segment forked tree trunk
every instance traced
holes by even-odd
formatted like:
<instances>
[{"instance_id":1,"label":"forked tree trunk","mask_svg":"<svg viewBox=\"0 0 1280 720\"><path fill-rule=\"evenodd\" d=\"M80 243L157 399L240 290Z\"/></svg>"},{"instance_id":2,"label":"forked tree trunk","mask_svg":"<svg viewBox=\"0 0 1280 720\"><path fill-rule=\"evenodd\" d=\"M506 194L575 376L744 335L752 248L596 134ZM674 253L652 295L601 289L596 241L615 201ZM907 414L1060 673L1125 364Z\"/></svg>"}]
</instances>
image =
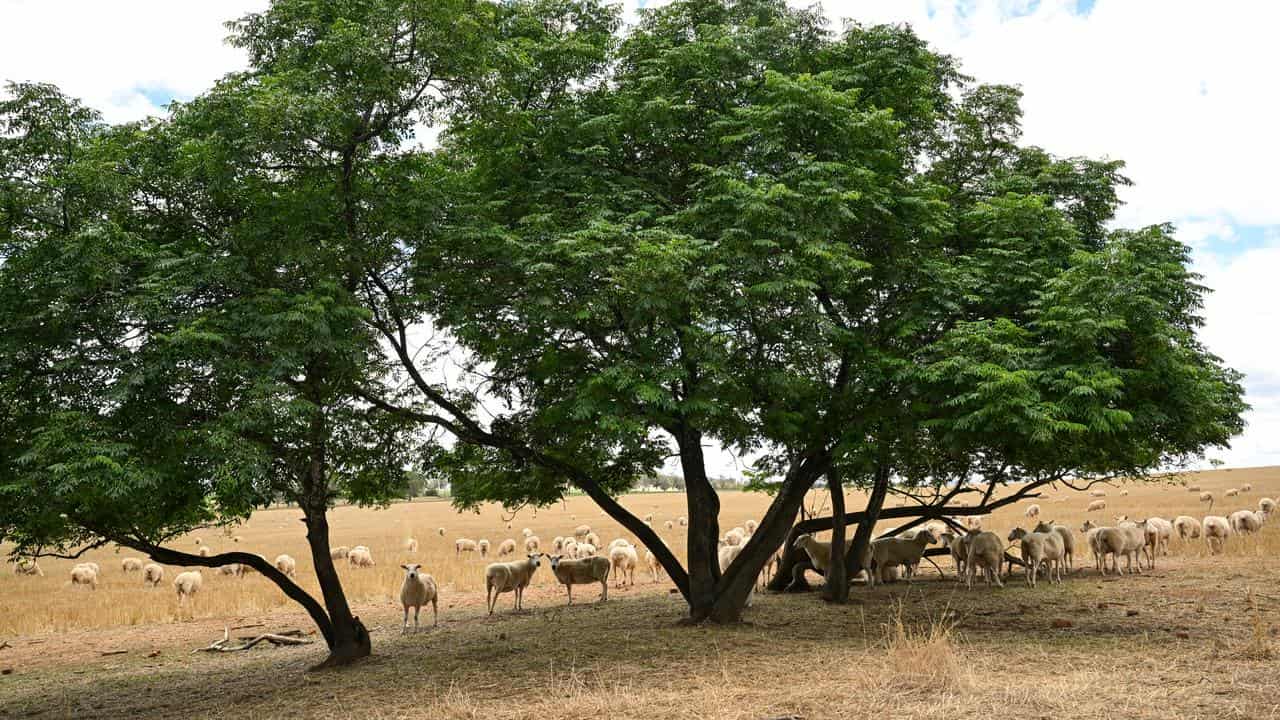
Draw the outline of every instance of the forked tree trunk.
<instances>
[{"instance_id":1,"label":"forked tree trunk","mask_svg":"<svg viewBox=\"0 0 1280 720\"><path fill-rule=\"evenodd\" d=\"M687 542L690 620L696 622L707 619L716 601L717 586L720 576L718 557L719 524L718 517L720 506L718 495L707 478L700 431L687 429L676 435L686 488L688 520L689 524Z\"/></svg>"},{"instance_id":2,"label":"forked tree trunk","mask_svg":"<svg viewBox=\"0 0 1280 720\"><path fill-rule=\"evenodd\" d=\"M844 490L839 472L833 468L827 474L829 488L831 496L834 522L831 540L831 556L823 593L823 599L834 603L847 603L849 598L849 575L845 562L845 538L846 534ZM853 556L858 557L856 551Z\"/></svg>"},{"instance_id":3,"label":"forked tree trunk","mask_svg":"<svg viewBox=\"0 0 1280 720\"><path fill-rule=\"evenodd\" d=\"M862 566L862 559L867 556L867 550L874 536L875 526L879 519L887 493L891 473L887 467L878 465L873 480L873 487L864 511L864 518L858 525L847 558L845 568L848 578L856 577L858 573L864 570L869 574L875 569Z\"/></svg>"}]
</instances>

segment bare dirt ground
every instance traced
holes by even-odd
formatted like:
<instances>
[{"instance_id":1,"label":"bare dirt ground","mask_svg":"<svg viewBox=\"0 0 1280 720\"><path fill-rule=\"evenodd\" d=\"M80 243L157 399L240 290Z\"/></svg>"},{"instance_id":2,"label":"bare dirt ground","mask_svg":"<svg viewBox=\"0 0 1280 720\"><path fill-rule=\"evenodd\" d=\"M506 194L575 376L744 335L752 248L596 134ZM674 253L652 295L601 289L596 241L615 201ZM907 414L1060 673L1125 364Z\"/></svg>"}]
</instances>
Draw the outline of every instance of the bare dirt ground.
<instances>
[{"instance_id":1,"label":"bare dirt ground","mask_svg":"<svg viewBox=\"0 0 1280 720\"><path fill-rule=\"evenodd\" d=\"M1174 541L1170 556L1158 558L1156 571L1121 578L1096 576L1087 552L1077 551L1076 572L1060 585L1029 588L1017 577L1004 589L957 587L949 561L913 583L855 589L849 606L827 606L814 595L757 595L747 623L734 627L680 627L684 605L667 584L638 576L636 588L610 589L609 603L597 604L598 591L580 587L570 608L544 567L522 614L511 613L511 595L503 596L497 616L485 616L483 591L455 587L444 594L440 627L401 636L400 610L391 599L398 583L390 569L379 597L371 587L356 609L372 630L375 656L346 670L306 673L325 654L319 645L219 654L190 652L221 636L224 626L263 624L232 635L288 628L311 629L304 615L285 604L247 613L233 600L240 585L210 583L222 597L185 614L132 625L87 603L93 596L46 577L47 606L78 599L86 617L32 632L0 631L0 706L0 717L73 718L744 718L952 718L964 714L989 717L1280 718L1280 603L1280 521L1253 538L1232 538L1224 555L1209 556L1201 544ZM1204 472L1188 481L1218 494L1213 514L1225 514L1280 494L1280 468ZM1203 516L1197 494L1175 485L1108 489L1106 522L1116 513ZM1064 491L1039 499L1045 517L1078 525L1089 497ZM0 586L0 614L40 612L40 606L6 579ZM985 522L1002 534L1022 520L1022 508L1008 508ZM122 579L117 604L170 602L132 589ZM765 499L730 493L725 506L739 515ZM463 559L454 586L484 563ZM1225 500L1224 490L1251 482L1255 491ZM590 505L571 502L562 512L585 517ZM416 512L452 512L442 505L416 504ZM350 510L362 518L392 511ZM569 517L541 521L560 526Z\"/></svg>"}]
</instances>

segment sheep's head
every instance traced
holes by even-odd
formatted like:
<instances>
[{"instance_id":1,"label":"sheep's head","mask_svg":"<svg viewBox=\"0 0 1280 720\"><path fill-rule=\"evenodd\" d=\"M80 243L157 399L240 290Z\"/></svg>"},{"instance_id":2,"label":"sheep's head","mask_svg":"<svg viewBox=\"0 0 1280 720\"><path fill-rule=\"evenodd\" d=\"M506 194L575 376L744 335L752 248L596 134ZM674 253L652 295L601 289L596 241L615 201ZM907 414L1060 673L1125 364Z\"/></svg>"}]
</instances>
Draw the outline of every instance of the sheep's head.
<instances>
[{"instance_id":1,"label":"sheep's head","mask_svg":"<svg viewBox=\"0 0 1280 720\"><path fill-rule=\"evenodd\" d=\"M1020 527L1014 527L1007 536L1007 540L1011 541L1015 541L1019 540L1028 534L1026 530Z\"/></svg>"},{"instance_id":2,"label":"sheep's head","mask_svg":"<svg viewBox=\"0 0 1280 720\"><path fill-rule=\"evenodd\" d=\"M403 564L399 566L406 571L406 579L415 580L420 576L418 571L421 566L420 564Z\"/></svg>"},{"instance_id":3,"label":"sheep's head","mask_svg":"<svg viewBox=\"0 0 1280 720\"><path fill-rule=\"evenodd\" d=\"M956 538L957 537L954 533L950 532L942 532L939 537L941 544L949 547Z\"/></svg>"},{"instance_id":4,"label":"sheep's head","mask_svg":"<svg viewBox=\"0 0 1280 720\"><path fill-rule=\"evenodd\" d=\"M919 532L916 537L925 539L925 545L929 545L938 543L938 538L930 528L925 528Z\"/></svg>"},{"instance_id":5,"label":"sheep's head","mask_svg":"<svg viewBox=\"0 0 1280 720\"><path fill-rule=\"evenodd\" d=\"M812 540L812 535L808 534L802 534L796 538L793 544L793 549L805 549L810 541Z\"/></svg>"},{"instance_id":6,"label":"sheep's head","mask_svg":"<svg viewBox=\"0 0 1280 720\"><path fill-rule=\"evenodd\" d=\"M1041 521L1034 527L1033 532L1040 533L1044 533L1051 532L1053 527L1053 521Z\"/></svg>"},{"instance_id":7,"label":"sheep's head","mask_svg":"<svg viewBox=\"0 0 1280 720\"><path fill-rule=\"evenodd\" d=\"M1091 520L1086 520L1081 527L1081 531L1086 533L1095 528L1099 526Z\"/></svg>"},{"instance_id":8,"label":"sheep's head","mask_svg":"<svg viewBox=\"0 0 1280 720\"><path fill-rule=\"evenodd\" d=\"M536 568L540 566L541 561L542 553L531 553L526 556L533 567ZM554 568L554 561L553 566Z\"/></svg>"}]
</instances>

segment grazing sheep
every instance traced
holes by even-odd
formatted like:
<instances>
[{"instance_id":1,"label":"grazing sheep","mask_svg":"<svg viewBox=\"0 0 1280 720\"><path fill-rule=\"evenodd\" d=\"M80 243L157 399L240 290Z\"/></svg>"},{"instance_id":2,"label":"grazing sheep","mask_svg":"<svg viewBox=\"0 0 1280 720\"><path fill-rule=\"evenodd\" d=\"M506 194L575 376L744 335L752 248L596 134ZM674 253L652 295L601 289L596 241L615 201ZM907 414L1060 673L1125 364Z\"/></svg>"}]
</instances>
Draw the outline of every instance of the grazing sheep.
<instances>
[{"instance_id":1,"label":"grazing sheep","mask_svg":"<svg viewBox=\"0 0 1280 720\"><path fill-rule=\"evenodd\" d=\"M553 555L550 559L550 565L553 573L559 582L565 585L568 593L568 604L572 605L572 585L577 584L586 584L599 582L602 589L601 602L607 601L607 581L611 567L610 560L602 557L588 557L577 560L563 559L559 556Z\"/></svg>"},{"instance_id":2,"label":"grazing sheep","mask_svg":"<svg viewBox=\"0 0 1280 720\"><path fill-rule=\"evenodd\" d=\"M591 543L584 542L576 544L576 550L575 554L578 559L595 556L597 552L597 547Z\"/></svg>"},{"instance_id":3,"label":"grazing sheep","mask_svg":"<svg viewBox=\"0 0 1280 720\"><path fill-rule=\"evenodd\" d=\"M1108 555L1112 556L1115 573L1119 575L1123 575L1119 560L1121 556L1129 557L1128 547L1129 543L1128 535L1118 527L1095 527L1086 531L1086 538L1095 556L1095 561L1101 575L1107 574L1107 564L1106 559Z\"/></svg>"},{"instance_id":4,"label":"grazing sheep","mask_svg":"<svg viewBox=\"0 0 1280 720\"><path fill-rule=\"evenodd\" d=\"M400 599L404 612L402 627L402 634L408 631L408 616L410 607L414 607L414 632L419 631L419 616L421 607L429 602L433 611L433 626L438 626L438 587L432 575L419 573L420 564L404 564L400 566L406 571L400 591Z\"/></svg>"},{"instance_id":5,"label":"grazing sheep","mask_svg":"<svg viewBox=\"0 0 1280 720\"><path fill-rule=\"evenodd\" d=\"M508 538L502 541L499 545L497 554L499 558L514 554L517 548L516 543L513 539Z\"/></svg>"},{"instance_id":6,"label":"grazing sheep","mask_svg":"<svg viewBox=\"0 0 1280 720\"><path fill-rule=\"evenodd\" d=\"M526 538L524 543L526 552L537 552L540 548L540 539L536 536L530 536Z\"/></svg>"},{"instance_id":7,"label":"grazing sheep","mask_svg":"<svg viewBox=\"0 0 1280 720\"><path fill-rule=\"evenodd\" d=\"M583 542L592 546L599 547L601 546L601 542L597 534L593 532L589 532L583 539Z\"/></svg>"},{"instance_id":8,"label":"grazing sheep","mask_svg":"<svg viewBox=\"0 0 1280 720\"><path fill-rule=\"evenodd\" d=\"M281 554L276 557L273 564L278 571L291 578L295 576L296 572L296 561L290 556L286 554Z\"/></svg>"},{"instance_id":9,"label":"grazing sheep","mask_svg":"<svg viewBox=\"0 0 1280 720\"><path fill-rule=\"evenodd\" d=\"M35 559L27 558L20 558L14 562L14 575L38 576L43 577L44 573L39 564Z\"/></svg>"},{"instance_id":10,"label":"grazing sheep","mask_svg":"<svg viewBox=\"0 0 1280 720\"><path fill-rule=\"evenodd\" d=\"M1263 523L1261 515L1252 511L1246 510L1240 510L1232 513L1228 518L1231 529L1233 533L1241 535L1248 535L1260 530Z\"/></svg>"},{"instance_id":11,"label":"grazing sheep","mask_svg":"<svg viewBox=\"0 0 1280 720\"><path fill-rule=\"evenodd\" d=\"M1276 508L1276 501L1270 498L1265 497L1259 500L1259 510L1268 515L1272 514Z\"/></svg>"},{"instance_id":12,"label":"grazing sheep","mask_svg":"<svg viewBox=\"0 0 1280 720\"><path fill-rule=\"evenodd\" d=\"M660 563L652 551L646 550L645 555L645 562L651 573L654 582L658 582L660 579L660 575L662 568Z\"/></svg>"},{"instance_id":13,"label":"grazing sheep","mask_svg":"<svg viewBox=\"0 0 1280 720\"><path fill-rule=\"evenodd\" d=\"M208 557L211 555L211 551L209 547L202 545L197 552L200 557Z\"/></svg>"},{"instance_id":14,"label":"grazing sheep","mask_svg":"<svg viewBox=\"0 0 1280 720\"><path fill-rule=\"evenodd\" d=\"M584 524L575 528L574 533L574 537L578 539L582 539L586 537L591 531L590 526Z\"/></svg>"},{"instance_id":15,"label":"grazing sheep","mask_svg":"<svg viewBox=\"0 0 1280 720\"><path fill-rule=\"evenodd\" d=\"M357 567L374 567L375 563L371 553L368 549L362 546L358 546L350 550L347 558L350 566Z\"/></svg>"},{"instance_id":16,"label":"grazing sheep","mask_svg":"<svg viewBox=\"0 0 1280 720\"><path fill-rule=\"evenodd\" d=\"M1234 497L1238 496L1240 492L1239 489L1233 488L1229 488L1231 489L1226 490L1224 494L1225 497Z\"/></svg>"},{"instance_id":17,"label":"grazing sheep","mask_svg":"<svg viewBox=\"0 0 1280 720\"><path fill-rule=\"evenodd\" d=\"M1106 506L1106 500L1096 500L1089 503L1086 509L1086 512L1092 512L1105 510Z\"/></svg>"},{"instance_id":18,"label":"grazing sheep","mask_svg":"<svg viewBox=\"0 0 1280 720\"><path fill-rule=\"evenodd\" d=\"M1210 510L1212 508L1214 501L1214 497L1212 492L1204 491L1199 496L1199 502L1208 502Z\"/></svg>"},{"instance_id":19,"label":"grazing sheep","mask_svg":"<svg viewBox=\"0 0 1280 720\"><path fill-rule=\"evenodd\" d=\"M1185 541L1191 539L1197 539L1201 537L1201 527L1200 522L1193 517L1182 515L1175 518L1172 524L1180 539Z\"/></svg>"},{"instance_id":20,"label":"grazing sheep","mask_svg":"<svg viewBox=\"0 0 1280 720\"><path fill-rule=\"evenodd\" d=\"M80 585L89 587L91 589L96 590L98 585L98 574L93 567L86 564L80 564L72 568L70 575L72 587Z\"/></svg>"},{"instance_id":21,"label":"grazing sheep","mask_svg":"<svg viewBox=\"0 0 1280 720\"><path fill-rule=\"evenodd\" d=\"M1034 503L1028 506L1024 514L1026 518L1031 519L1038 518L1041 510L1039 505Z\"/></svg>"},{"instance_id":22,"label":"grazing sheep","mask_svg":"<svg viewBox=\"0 0 1280 720\"><path fill-rule=\"evenodd\" d=\"M143 569L143 582L153 587L157 587L164 577L164 570L160 565L153 563L148 563Z\"/></svg>"},{"instance_id":23,"label":"grazing sheep","mask_svg":"<svg viewBox=\"0 0 1280 720\"><path fill-rule=\"evenodd\" d=\"M525 527L527 528L522 528L521 533L524 538L527 538L533 535L533 531L529 528Z\"/></svg>"},{"instance_id":24,"label":"grazing sheep","mask_svg":"<svg viewBox=\"0 0 1280 720\"><path fill-rule=\"evenodd\" d=\"M200 570L192 570L181 573L174 578L173 585L175 590L180 604L184 604L196 594L200 589L202 585L202 576Z\"/></svg>"},{"instance_id":25,"label":"grazing sheep","mask_svg":"<svg viewBox=\"0 0 1280 720\"><path fill-rule=\"evenodd\" d=\"M688 525L688 521L686 517L682 516L679 517L677 522L681 527L685 527Z\"/></svg>"},{"instance_id":26,"label":"grazing sheep","mask_svg":"<svg viewBox=\"0 0 1280 720\"><path fill-rule=\"evenodd\" d=\"M1191 485L1186 487L1189 492L1200 492L1202 488L1198 485Z\"/></svg>"},{"instance_id":27,"label":"grazing sheep","mask_svg":"<svg viewBox=\"0 0 1280 720\"><path fill-rule=\"evenodd\" d=\"M756 531L758 527L758 523L753 519L749 519L744 522L743 527L748 535L753 535Z\"/></svg>"},{"instance_id":28,"label":"grazing sheep","mask_svg":"<svg viewBox=\"0 0 1280 720\"><path fill-rule=\"evenodd\" d=\"M622 587L625 581L629 581L630 585L634 587L634 571L639 562L638 554L634 546L627 544L609 548L609 558L611 565L611 571L615 576L618 587Z\"/></svg>"},{"instance_id":29,"label":"grazing sheep","mask_svg":"<svg viewBox=\"0 0 1280 720\"><path fill-rule=\"evenodd\" d=\"M121 563L122 571L126 573L142 571L143 566L143 562L141 559L130 557L121 559Z\"/></svg>"},{"instance_id":30,"label":"grazing sheep","mask_svg":"<svg viewBox=\"0 0 1280 720\"><path fill-rule=\"evenodd\" d=\"M1169 553L1169 546L1174 532L1173 523L1163 518L1155 517L1147 518L1147 523L1149 530L1153 528L1157 536L1156 549L1161 555L1167 556Z\"/></svg>"},{"instance_id":31,"label":"grazing sheep","mask_svg":"<svg viewBox=\"0 0 1280 720\"><path fill-rule=\"evenodd\" d=\"M1253 488L1252 484L1246 483L1241 486L1241 492L1252 492Z\"/></svg>"},{"instance_id":32,"label":"grazing sheep","mask_svg":"<svg viewBox=\"0 0 1280 720\"><path fill-rule=\"evenodd\" d=\"M552 547L552 553L561 553L563 549L564 545L564 538L561 536L557 536L553 538Z\"/></svg>"},{"instance_id":33,"label":"grazing sheep","mask_svg":"<svg viewBox=\"0 0 1280 720\"><path fill-rule=\"evenodd\" d=\"M1073 572L1074 548L1075 548L1074 537L1069 527L1056 524L1051 521L1047 522L1041 521L1033 528L1033 532L1040 533L1054 532L1058 534L1061 540L1063 547L1063 560L1067 573Z\"/></svg>"},{"instance_id":34,"label":"grazing sheep","mask_svg":"<svg viewBox=\"0 0 1280 720\"><path fill-rule=\"evenodd\" d=\"M613 549L620 546L624 546L631 545L629 541L623 538L617 538L610 542L606 549L606 553L612 552Z\"/></svg>"},{"instance_id":35,"label":"grazing sheep","mask_svg":"<svg viewBox=\"0 0 1280 720\"><path fill-rule=\"evenodd\" d=\"M1086 520L1079 530L1085 535L1085 544L1092 552L1095 563L1095 568L1100 574L1104 574L1104 555L1101 551L1101 547L1098 543L1097 537L1101 528L1095 524L1092 520Z\"/></svg>"},{"instance_id":36,"label":"grazing sheep","mask_svg":"<svg viewBox=\"0 0 1280 720\"><path fill-rule=\"evenodd\" d=\"M1205 516L1202 523L1203 534L1212 555L1221 551L1226 540L1231 532L1231 525L1226 517L1218 516Z\"/></svg>"},{"instance_id":37,"label":"grazing sheep","mask_svg":"<svg viewBox=\"0 0 1280 720\"><path fill-rule=\"evenodd\" d=\"M664 522L664 528L668 530L670 530L674 529L674 522L669 520Z\"/></svg>"},{"instance_id":38,"label":"grazing sheep","mask_svg":"<svg viewBox=\"0 0 1280 720\"><path fill-rule=\"evenodd\" d=\"M1106 497L1107 493L1103 490L1099 489L1097 490L1093 490L1089 492L1089 496L1098 498Z\"/></svg>"},{"instance_id":39,"label":"grazing sheep","mask_svg":"<svg viewBox=\"0 0 1280 720\"><path fill-rule=\"evenodd\" d=\"M416 553L419 547L418 542L415 538L411 537L406 539L404 543L404 548L407 552L412 553Z\"/></svg>"},{"instance_id":40,"label":"grazing sheep","mask_svg":"<svg viewBox=\"0 0 1280 720\"><path fill-rule=\"evenodd\" d=\"M1125 536L1126 571L1133 572L1135 563L1137 567L1136 572L1140 574L1142 570L1142 554L1147 545L1146 520L1136 522L1121 520L1116 526Z\"/></svg>"},{"instance_id":41,"label":"grazing sheep","mask_svg":"<svg viewBox=\"0 0 1280 720\"><path fill-rule=\"evenodd\" d=\"M459 555L464 552L477 552L478 546L476 542L470 539L464 538L455 539L455 555Z\"/></svg>"},{"instance_id":42,"label":"grazing sheep","mask_svg":"<svg viewBox=\"0 0 1280 720\"><path fill-rule=\"evenodd\" d=\"M477 547L481 558L487 557L490 547L490 540L482 538L477 541Z\"/></svg>"},{"instance_id":43,"label":"grazing sheep","mask_svg":"<svg viewBox=\"0 0 1280 720\"><path fill-rule=\"evenodd\" d=\"M891 537L878 539L872 542L870 550L873 568L882 569L901 565L905 567L904 577L909 584L928 545L938 543L938 538L926 527L910 538Z\"/></svg>"},{"instance_id":44,"label":"grazing sheep","mask_svg":"<svg viewBox=\"0 0 1280 720\"><path fill-rule=\"evenodd\" d=\"M242 577L246 569L245 566L238 563L232 563L220 566L218 569L219 574L232 576L235 577Z\"/></svg>"},{"instance_id":45,"label":"grazing sheep","mask_svg":"<svg viewBox=\"0 0 1280 720\"><path fill-rule=\"evenodd\" d=\"M486 568L486 598L488 613L492 615L499 595L508 592L514 592L515 596L514 610L521 610L524 589L530 584L532 576L540 564L541 554L529 554L525 560L489 564Z\"/></svg>"},{"instance_id":46,"label":"grazing sheep","mask_svg":"<svg viewBox=\"0 0 1280 720\"><path fill-rule=\"evenodd\" d=\"M969 549L965 563L966 573L966 586L972 589L972 581L976 570L981 568L985 581L989 586L993 583L999 587L1004 587L1000 577L1000 570L1003 559L1004 545L999 536L991 532L976 530L970 530L967 536Z\"/></svg>"},{"instance_id":47,"label":"grazing sheep","mask_svg":"<svg viewBox=\"0 0 1280 720\"><path fill-rule=\"evenodd\" d=\"M350 550L347 546L338 546L330 550L330 555L331 559L346 559Z\"/></svg>"}]
</instances>

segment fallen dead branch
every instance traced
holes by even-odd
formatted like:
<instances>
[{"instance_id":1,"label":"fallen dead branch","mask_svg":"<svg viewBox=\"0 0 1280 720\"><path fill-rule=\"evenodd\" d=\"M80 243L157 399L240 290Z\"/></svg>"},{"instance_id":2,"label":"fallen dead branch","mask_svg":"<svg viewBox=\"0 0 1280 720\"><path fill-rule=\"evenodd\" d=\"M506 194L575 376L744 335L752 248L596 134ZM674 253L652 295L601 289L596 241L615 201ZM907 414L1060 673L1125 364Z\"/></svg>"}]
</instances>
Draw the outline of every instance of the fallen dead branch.
<instances>
[{"instance_id":1,"label":"fallen dead branch","mask_svg":"<svg viewBox=\"0 0 1280 720\"><path fill-rule=\"evenodd\" d=\"M296 630L278 634L274 633L266 633L255 636L240 637L236 639L243 641L241 645L229 645L230 639L230 627L224 627L224 635L222 639L214 641L208 647L195 649L191 652L234 652L247 650L264 641L276 646L283 645L287 646L310 644L315 641L305 637L302 631Z\"/></svg>"},{"instance_id":2,"label":"fallen dead branch","mask_svg":"<svg viewBox=\"0 0 1280 720\"><path fill-rule=\"evenodd\" d=\"M107 656L127 654L129 650L110 650L108 651L104 651L100 653L100 656Z\"/></svg>"}]
</instances>

